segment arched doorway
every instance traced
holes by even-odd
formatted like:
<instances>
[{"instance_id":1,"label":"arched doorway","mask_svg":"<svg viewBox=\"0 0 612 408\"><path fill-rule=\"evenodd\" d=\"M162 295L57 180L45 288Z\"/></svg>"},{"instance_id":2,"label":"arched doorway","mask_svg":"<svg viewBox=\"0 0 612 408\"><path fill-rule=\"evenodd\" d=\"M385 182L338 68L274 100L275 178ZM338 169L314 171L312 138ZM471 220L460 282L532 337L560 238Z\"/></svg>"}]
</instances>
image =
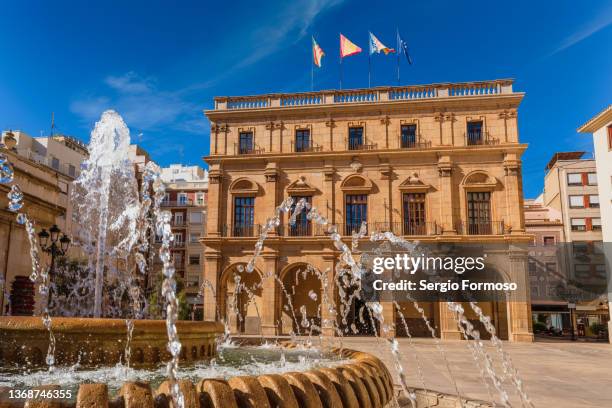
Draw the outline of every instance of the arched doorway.
<instances>
[{"instance_id":1,"label":"arched doorway","mask_svg":"<svg viewBox=\"0 0 612 408\"><path fill-rule=\"evenodd\" d=\"M280 276L282 284L279 295L281 300L280 305L281 308L280 315L281 334L287 334L293 333L303 335L319 335L321 328L321 288L322 288L319 276L319 272L311 266L305 263L299 263L290 265L282 271Z\"/></svg>"},{"instance_id":2,"label":"arched doorway","mask_svg":"<svg viewBox=\"0 0 612 408\"><path fill-rule=\"evenodd\" d=\"M262 311L262 293L261 276L257 269L250 273L244 269L245 264L233 264L222 273L220 291L221 295L219 303L221 313L225 318L228 323L232 333L249 334L257 334L261 333Z\"/></svg>"}]
</instances>

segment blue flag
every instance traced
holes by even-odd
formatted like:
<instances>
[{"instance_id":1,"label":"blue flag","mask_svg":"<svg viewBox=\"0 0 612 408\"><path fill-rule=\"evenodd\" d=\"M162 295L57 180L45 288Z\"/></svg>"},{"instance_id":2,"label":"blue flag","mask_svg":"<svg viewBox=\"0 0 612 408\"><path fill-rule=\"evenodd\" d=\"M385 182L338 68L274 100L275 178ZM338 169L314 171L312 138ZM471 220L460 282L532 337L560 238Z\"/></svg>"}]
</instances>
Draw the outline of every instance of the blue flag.
<instances>
[{"instance_id":1,"label":"blue flag","mask_svg":"<svg viewBox=\"0 0 612 408\"><path fill-rule=\"evenodd\" d=\"M407 43L400 37L399 30L397 32L397 41L398 55L403 53L406 57L407 61L411 66L412 64L412 60L409 53Z\"/></svg>"}]
</instances>

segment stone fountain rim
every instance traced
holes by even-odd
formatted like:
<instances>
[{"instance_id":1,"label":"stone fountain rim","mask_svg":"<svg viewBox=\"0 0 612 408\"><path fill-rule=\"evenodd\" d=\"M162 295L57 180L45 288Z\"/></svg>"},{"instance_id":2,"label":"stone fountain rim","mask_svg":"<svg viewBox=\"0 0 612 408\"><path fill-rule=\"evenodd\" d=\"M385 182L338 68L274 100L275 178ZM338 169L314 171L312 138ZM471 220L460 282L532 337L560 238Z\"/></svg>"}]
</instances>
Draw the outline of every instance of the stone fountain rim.
<instances>
[{"instance_id":1,"label":"stone fountain rim","mask_svg":"<svg viewBox=\"0 0 612 408\"><path fill-rule=\"evenodd\" d=\"M106 333L117 330L125 332L126 328L126 319L110 318L58 317L52 317L52 329L54 333L84 333L91 334ZM42 330L47 331L40 316L0 316L0 331L11 332L37 332ZM203 321L186 321L180 320L176 322L179 332L187 329L190 333L207 334L214 332L222 333L224 329L223 324L219 322ZM133 320L134 324L134 330L139 332L144 331L151 334L165 334L167 330L165 320L143 320Z\"/></svg>"}]
</instances>

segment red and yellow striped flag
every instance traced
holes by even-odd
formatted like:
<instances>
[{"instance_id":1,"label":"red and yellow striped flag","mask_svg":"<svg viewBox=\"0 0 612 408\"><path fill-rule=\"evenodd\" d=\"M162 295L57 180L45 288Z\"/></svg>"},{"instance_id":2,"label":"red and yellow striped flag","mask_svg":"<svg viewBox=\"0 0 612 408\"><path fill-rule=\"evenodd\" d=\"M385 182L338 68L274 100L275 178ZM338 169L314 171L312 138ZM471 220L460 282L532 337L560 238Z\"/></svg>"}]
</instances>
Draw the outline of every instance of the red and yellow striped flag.
<instances>
[{"instance_id":1,"label":"red and yellow striped flag","mask_svg":"<svg viewBox=\"0 0 612 408\"><path fill-rule=\"evenodd\" d=\"M341 58L342 58L360 53L362 50L361 48L346 38L344 35L340 34L340 50Z\"/></svg>"},{"instance_id":2,"label":"red and yellow striped flag","mask_svg":"<svg viewBox=\"0 0 612 408\"><path fill-rule=\"evenodd\" d=\"M325 53L315 40L313 35L312 40L312 45L313 57L314 65L315 65L320 68L322 65L322 57L325 56Z\"/></svg>"}]
</instances>

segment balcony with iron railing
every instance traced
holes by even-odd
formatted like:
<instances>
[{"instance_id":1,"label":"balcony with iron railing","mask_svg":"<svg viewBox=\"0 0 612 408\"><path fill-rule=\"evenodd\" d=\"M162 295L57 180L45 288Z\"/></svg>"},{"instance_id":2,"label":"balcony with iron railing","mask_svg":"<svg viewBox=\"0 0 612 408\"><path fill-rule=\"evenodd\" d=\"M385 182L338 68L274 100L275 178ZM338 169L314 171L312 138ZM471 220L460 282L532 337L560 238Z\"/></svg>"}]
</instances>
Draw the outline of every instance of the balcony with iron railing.
<instances>
[{"instance_id":1,"label":"balcony with iron railing","mask_svg":"<svg viewBox=\"0 0 612 408\"><path fill-rule=\"evenodd\" d=\"M180 220L172 219L171 222L171 227L174 228L186 228L188 224L186 220Z\"/></svg>"},{"instance_id":2,"label":"balcony with iron railing","mask_svg":"<svg viewBox=\"0 0 612 408\"><path fill-rule=\"evenodd\" d=\"M369 235L376 232L391 232L398 236L415 236L430 237L442 235L444 231L443 227L435 221L416 222L410 221L401 221L397 222L377 222L365 223L365 232ZM310 222L304 223L297 223L293 225L284 224L276 228L274 232L275 236L296 238L303 237L312 237L329 235L331 224L323 226ZM458 235L502 235L506 232L503 220L477 223L461 222L456 222L456 230ZM261 233L261 224L251 225L223 225L221 233L222 237L258 238ZM349 237L361 231L362 223L336 223L334 225L338 233L343 236Z\"/></svg>"},{"instance_id":3,"label":"balcony with iron railing","mask_svg":"<svg viewBox=\"0 0 612 408\"><path fill-rule=\"evenodd\" d=\"M456 83L445 83L422 85L412 85L392 87L380 87L364 89L342 90L329 90L288 94L275 94L229 97L216 97L214 111L230 110L245 110L287 108L306 106L314 106L360 104L367 103L375 104L405 101L453 98L471 98L486 97L517 94L512 89L513 79L500 79L496 80Z\"/></svg>"},{"instance_id":4,"label":"balcony with iron railing","mask_svg":"<svg viewBox=\"0 0 612 408\"><path fill-rule=\"evenodd\" d=\"M265 153L265 149L256 144L250 145L242 145L239 143L234 143L234 155L256 155Z\"/></svg>"},{"instance_id":5,"label":"balcony with iron railing","mask_svg":"<svg viewBox=\"0 0 612 408\"><path fill-rule=\"evenodd\" d=\"M422 140L420 137L416 140L411 140L403 138L402 138L400 134L399 141L399 148L402 149L420 149L429 148L432 146L432 142L427 140Z\"/></svg>"},{"instance_id":6,"label":"balcony with iron railing","mask_svg":"<svg viewBox=\"0 0 612 408\"><path fill-rule=\"evenodd\" d=\"M347 138L345 139L346 149L350 151L362 151L377 150L377 144L370 141L366 138L361 139L363 140L358 140Z\"/></svg>"},{"instance_id":7,"label":"balcony with iron railing","mask_svg":"<svg viewBox=\"0 0 612 408\"><path fill-rule=\"evenodd\" d=\"M503 235L505 231L504 221L483 221L479 222L457 222L456 227L457 233L460 235Z\"/></svg>"},{"instance_id":8,"label":"balcony with iron railing","mask_svg":"<svg viewBox=\"0 0 612 408\"><path fill-rule=\"evenodd\" d=\"M500 139L490 137L489 132L484 130L483 131L471 132L465 132L464 137L465 145L468 146L493 145L497 145L500 143Z\"/></svg>"},{"instance_id":9,"label":"balcony with iron railing","mask_svg":"<svg viewBox=\"0 0 612 408\"><path fill-rule=\"evenodd\" d=\"M322 146L316 144L311 141L310 141L306 143L297 143L293 141L291 141L291 152L298 153L304 153L319 152L323 151Z\"/></svg>"},{"instance_id":10,"label":"balcony with iron railing","mask_svg":"<svg viewBox=\"0 0 612 408\"><path fill-rule=\"evenodd\" d=\"M183 200L162 200L160 204L163 207L184 207L193 206L195 205L193 200L189 199L185 199Z\"/></svg>"}]
</instances>

